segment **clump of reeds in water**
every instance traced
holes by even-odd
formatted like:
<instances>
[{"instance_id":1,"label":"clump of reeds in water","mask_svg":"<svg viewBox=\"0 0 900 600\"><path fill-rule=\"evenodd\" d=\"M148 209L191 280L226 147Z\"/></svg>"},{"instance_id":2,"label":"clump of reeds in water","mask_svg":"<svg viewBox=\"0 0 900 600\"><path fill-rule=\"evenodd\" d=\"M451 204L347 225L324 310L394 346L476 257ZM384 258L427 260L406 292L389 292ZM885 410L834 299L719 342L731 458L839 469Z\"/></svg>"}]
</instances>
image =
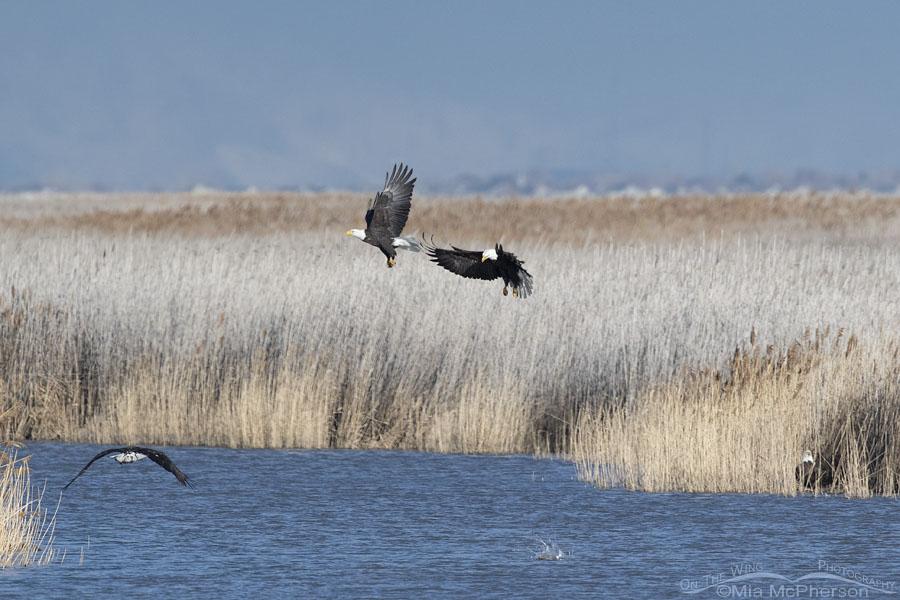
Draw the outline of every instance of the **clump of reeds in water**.
<instances>
[{"instance_id":1,"label":"clump of reeds in water","mask_svg":"<svg viewBox=\"0 0 900 600\"><path fill-rule=\"evenodd\" d=\"M56 552L53 548L53 532L56 516L48 516L47 511L41 508L42 494L36 494L31 485L28 463L30 456L18 458L16 452L16 444L7 442L5 450L0 451L0 568L35 565L46 565L54 560ZM0 422L8 417L10 410L0 416Z\"/></svg>"},{"instance_id":2,"label":"clump of reeds in water","mask_svg":"<svg viewBox=\"0 0 900 600\"><path fill-rule=\"evenodd\" d=\"M596 413L583 415L578 424L574 443L580 477L602 487L622 486L633 490L660 491L777 493L791 495L808 491L842 494L853 497L898 493L900 453L895 433L900 427L900 364L896 361L899 347L895 341L875 340L865 349L855 335L845 336L842 330L832 337L827 330L808 335L785 351L756 344L751 333L751 345L736 351L725 369L694 369L666 384L651 389L631 403L606 407ZM800 488L795 471L804 449L812 449L829 487Z\"/></svg>"}]
</instances>

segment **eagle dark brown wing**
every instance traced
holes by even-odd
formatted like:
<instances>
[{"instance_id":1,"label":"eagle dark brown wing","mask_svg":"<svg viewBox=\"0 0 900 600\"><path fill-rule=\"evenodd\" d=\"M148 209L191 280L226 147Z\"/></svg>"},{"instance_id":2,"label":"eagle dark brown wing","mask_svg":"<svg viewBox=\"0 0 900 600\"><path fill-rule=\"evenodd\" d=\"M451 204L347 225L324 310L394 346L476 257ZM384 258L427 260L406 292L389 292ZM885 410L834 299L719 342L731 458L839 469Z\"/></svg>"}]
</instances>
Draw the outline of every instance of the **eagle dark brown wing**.
<instances>
[{"instance_id":1,"label":"eagle dark brown wing","mask_svg":"<svg viewBox=\"0 0 900 600\"><path fill-rule=\"evenodd\" d=\"M403 166L402 162L399 166L395 165L393 171L387 174L384 189L376 195L366 215L367 228L374 237L385 236L392 238L399 236L406 224L410 211L412 193L416 179L411 177L413 172L411 168Z\"/></svg>"},{"instance_id":2,"label":"eagle dark brown wing","mask_svg":"<svg viewBox=\"0 0 900 600\"><path fill-rule=\"evenodd\" d=\"M181 484L193 488L193 484L189 477L179 470L177 466L164 454L157 450L148 448L130 447L128 450L143 454L168 471L172 473Z\"/></svg>"},{"instance_id":3,"label":"eagle dark brown wing","mask_svg":"<svg viewBox=\"0 0 900 600\"><path fill-rule=\"evenodd\" d=\"M67 488L80 476L97 460L107 455L118 452L124 452L127 450L124 448L112 448L100 452L94 457L80 470L78 474L69 481L62 489L64 490Z\"/></svg>"},{"instance_id":4,"label":"eagle dark brown wing","mask_svg":"<svg viewBox=\"0 0 900 600\"><path fill-rule=\"evenodd\" d=\"M483 252L465 250L453 246L449 249L438 248L425 242L423 246L426 253L431 257L431 261L451 272L467 278L486 280L492 280L502 276L494 261L482 261Z\"/></svg>"},{"instance_id":5,"label":"eagle dark brown wing","mask_svg":"<svg viewBox=\"0 0 900 600\"><path fill-rule=\"evenodd\" d=\"M122 448L113 448L102 451L89 461L73 479L61 489L66 489L96 461L104 456L115 453L136 452L144 455L174 475L179 482L186 486L193 487L193 484L187 475L180 471L177 467L166 455L159 451L150 448L136 447L126 447Z\"/></svg>"}]
</instances>

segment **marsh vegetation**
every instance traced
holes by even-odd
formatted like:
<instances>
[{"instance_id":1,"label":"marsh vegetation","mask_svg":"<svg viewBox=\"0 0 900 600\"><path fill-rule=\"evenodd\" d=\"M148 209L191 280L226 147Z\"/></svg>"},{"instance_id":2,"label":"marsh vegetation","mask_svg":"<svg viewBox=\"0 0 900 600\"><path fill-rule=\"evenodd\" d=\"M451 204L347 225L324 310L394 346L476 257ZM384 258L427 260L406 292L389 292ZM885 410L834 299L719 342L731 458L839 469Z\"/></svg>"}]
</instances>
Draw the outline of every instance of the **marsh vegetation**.
<instances>
[{"instance_id":1,"label":"marsh vegetation","mask_svg":"<svg viewBox=\"0 0 900 600\"><path fill-rule=\"evenodd\" d=\"M42 507L43 493L35 490L31 483L29 462L30 456L19 458L17 452L20 444L8 441L0 452L0 569L9 567L48 564L54 560L56 553L53 547L53 530L55 522L55 516L48 515L48 511ZM0 412L0 424L10 419L16 411L15 407Z\"/></svg>"},{"instance_id":2,"label":"marsh vegetation","mask_svg":"<svg viewBox=\"0 0 900 600\"><path fill-rule=\"evenodd\" d=\"M813 448L833 468L840 492L857 496L898 491L900 451L894 441L900 422L896 332L900 270L900 200L864 194L804 194L673 198L501 199L415 197L407 231L434 233L436 242L487 248L498 240L524 260L535 280L535 293L525 301L501 296L502 285L449 276L419 255L402 255L393 270L342 233L363 222L364 194L17 195L0 198L0 408L22 407L0 430L5 437L157 446L165 444L277 447L407 448L445 452L560 452L576 460L581 476L600 485L623 485L633 489L797 493L794 469L804 448Z\"/></svg>"}]
</instances>

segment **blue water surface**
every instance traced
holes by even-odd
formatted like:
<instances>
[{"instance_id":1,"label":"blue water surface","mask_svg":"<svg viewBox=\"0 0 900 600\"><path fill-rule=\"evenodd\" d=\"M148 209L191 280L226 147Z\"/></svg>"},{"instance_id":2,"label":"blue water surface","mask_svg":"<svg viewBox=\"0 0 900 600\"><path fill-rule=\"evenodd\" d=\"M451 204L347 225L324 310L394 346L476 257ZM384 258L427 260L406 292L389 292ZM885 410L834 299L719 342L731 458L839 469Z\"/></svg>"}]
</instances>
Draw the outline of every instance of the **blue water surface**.
<instances>
[{"instance_id":1,"label":"blue water surface","mask_svg":"<svg viewBox=\"0 0 900 600\"><path fill-rule=\"evenodd\" d=\"M121 466L110 458L100 459L61 496L53 546L68 553L60 565L0 570L0 598L433 598L693 598L738 597L812 584L844 592L844 597L900 597L899 501L891 498L785 497L762 495L655 494L596 489L577 480L572 463L521 456L450 455L395 451L247 450L178 447L162 448L197 485L190 490L149 460ZM47 488L43 506L54 508L61 487L104 446L32 442L22 453L31 453L32 481ZM825 579L815 573L829 573L843 579ZM749 571L764 575L740 579Z\"/></svg>"}]
</instances>

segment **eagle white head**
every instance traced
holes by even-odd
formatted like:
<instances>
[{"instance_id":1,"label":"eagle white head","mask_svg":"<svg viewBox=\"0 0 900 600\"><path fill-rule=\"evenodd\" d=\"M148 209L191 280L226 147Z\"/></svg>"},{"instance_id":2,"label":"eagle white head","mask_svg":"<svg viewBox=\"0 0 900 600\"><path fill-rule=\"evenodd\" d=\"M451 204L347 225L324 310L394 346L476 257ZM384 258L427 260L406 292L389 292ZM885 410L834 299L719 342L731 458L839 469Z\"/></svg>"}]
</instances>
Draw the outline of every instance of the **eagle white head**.
<instances>
[{"instance_id":1,"label":"eagle white head","mask_svg":"<svg viewBox=\"0 0 900 600\"><path fill-rule=\"evenodd\" d=\"M351 229L346 232L346 235L351 235L358 238L358 239L363 240L365 239L365 234L364 230L358 229Z\"/></svg>"},{"instance_id":2,"label":"eagle white head","mask_svg":"<svg viewBox=\"0 0 900 600\"><path fill-rule=\"evenodd\" d=\"M808 449L803 452L802 461L802 463L814 463L815 461L814 456L811 450Z\"/></svg>"},{"instance_id":3,"label":"eagle white head","mask_svg":"<svg viewBox=\"0 0 900 600\"><path fill-rule=\"evenodd\" d=\"M496 249L492 248L483 251L482 258L482 262L485 262L487 260L498 260L498 254Z\"/></svg>"}]
</instances>

